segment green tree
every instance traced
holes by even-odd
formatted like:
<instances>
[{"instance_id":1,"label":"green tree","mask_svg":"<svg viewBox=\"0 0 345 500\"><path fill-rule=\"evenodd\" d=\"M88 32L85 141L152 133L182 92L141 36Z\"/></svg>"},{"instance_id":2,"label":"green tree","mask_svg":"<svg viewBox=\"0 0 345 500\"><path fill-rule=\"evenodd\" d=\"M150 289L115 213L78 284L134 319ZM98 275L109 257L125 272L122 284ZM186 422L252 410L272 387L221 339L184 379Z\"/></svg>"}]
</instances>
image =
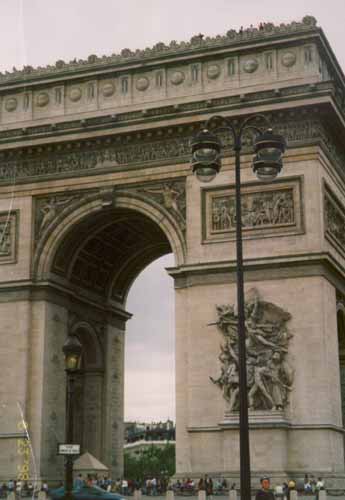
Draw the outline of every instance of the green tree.
<instances>
[{"instance_id":1,"label":"green tree","mask_svg":"<svg viewBox=\"0 0 345 500\"><path fill-rule=\"evenodd\" d=\"M160 447L156 445L152 445L140 451L138 455L133 455L128 452L125 452L124 459L124 476L129 479L138 479L141 481L148 477L172 477L175 473L175 445L168 443L163 447Z\"/></svg>"}]
</instances>

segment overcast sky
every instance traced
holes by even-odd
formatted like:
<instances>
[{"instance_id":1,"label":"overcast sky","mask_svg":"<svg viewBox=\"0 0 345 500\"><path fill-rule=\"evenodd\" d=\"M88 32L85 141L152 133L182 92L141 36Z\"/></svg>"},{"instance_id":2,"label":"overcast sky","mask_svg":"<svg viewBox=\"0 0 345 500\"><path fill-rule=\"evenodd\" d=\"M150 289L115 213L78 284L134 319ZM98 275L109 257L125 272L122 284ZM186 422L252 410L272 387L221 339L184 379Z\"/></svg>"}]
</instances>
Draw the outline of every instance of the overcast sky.
<instances>
[{"instance_id":1,"label":"overcast sky","mask_svg":"<svg viewBox=\"0 0 345 500\"><path fill-rule=\"evenodd\" d=\"M345 0L291 0L287 1L267 0L38 0L0 0L0 44L1 50L0 71L11 70L14 66L18 68L25 64L35 66L55 63L59 58L67 61L86 57L91 54L100 55L118 53L124 48L136 49L151 46L160 41L165 42L187 40L193 35L201 32L206 35L225 34L230 28L248 27L263 22L289 22L293 20L301 20L304 15L313 15L324 30L341 66L345 68L344 26L345 14ZM129 297L128 308L134 315L128 326L126 349L126 418L149 421L175 417L174 396L174 312L172 280L165 274L164 267L173 265L173 260L169 257L155 263L142 273L133 286Z\"/></svg>"}]
</instances>

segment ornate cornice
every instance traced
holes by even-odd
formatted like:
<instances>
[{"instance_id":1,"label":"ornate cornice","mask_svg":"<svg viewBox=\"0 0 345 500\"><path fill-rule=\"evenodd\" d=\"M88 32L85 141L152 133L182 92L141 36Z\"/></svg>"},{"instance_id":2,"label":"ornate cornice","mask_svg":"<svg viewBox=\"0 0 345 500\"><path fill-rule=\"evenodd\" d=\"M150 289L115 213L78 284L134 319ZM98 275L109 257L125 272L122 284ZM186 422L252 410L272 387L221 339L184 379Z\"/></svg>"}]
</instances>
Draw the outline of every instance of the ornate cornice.
<instances>
[{"instance_id":1,"label":"ornate cornice","mask_svg":"<svg viewBox=\"0 0 345 500\"><path fill-rule=\"evenodd\" d=\"M127 111L114 114L62 121L31 126L0 130L0 143L8 144L13 141L24 143L29 140L41 140L45 138L60 137L77 133L82 136L96 130L111 130L115 128L119 131L122 126L127 126L133 124L137 125L141 123L154 123L163 119L173 120L182 116L193 116L194 112L209 113L211 109L215 112L220 112L226 109L240 109L260 102L260 105L285 101L294 101L322 95L333 95L345 119L345 97L341 90L331 81L326 81L313 84L306 84L260 91L250 92L229 96L204 99L199 101L185 102L178 104L167 105L141 110ZM141 133L142 137L153 135L151 131Z\"/></svg>"},{"instance_id":2,"label":"ornate cornice","mask_svg":"<svg viewBox=\"0 0 345 500\"><path fill-rule=\"evenodd\" d=\"M231 29L224 36L218 35L214 37L205 37L201 34L194 36L187 42L171 41L168 45L162 42L156 43L152 48L138 49L134 51L127 48L123 49L120 54L113 54L109 56L99 56L92 54L86 60L76 59L69 62L59 60L53 65L41 67L24 66L22 70L14 69L10 72L0 73L0 83L25 82L44 77L53 77L65 76L91 70L100 70L110 66L116 68L124 64L139 63L143 60L153 60L169 56L186 55L197 53L201 50L223 48L250 42L269 40L287 35L318 31L316 18L306 15L301 22L283 23L276 27L273 23L263 23L260 28L249 27L238 31Z\"/></svg>"}]
</instances>

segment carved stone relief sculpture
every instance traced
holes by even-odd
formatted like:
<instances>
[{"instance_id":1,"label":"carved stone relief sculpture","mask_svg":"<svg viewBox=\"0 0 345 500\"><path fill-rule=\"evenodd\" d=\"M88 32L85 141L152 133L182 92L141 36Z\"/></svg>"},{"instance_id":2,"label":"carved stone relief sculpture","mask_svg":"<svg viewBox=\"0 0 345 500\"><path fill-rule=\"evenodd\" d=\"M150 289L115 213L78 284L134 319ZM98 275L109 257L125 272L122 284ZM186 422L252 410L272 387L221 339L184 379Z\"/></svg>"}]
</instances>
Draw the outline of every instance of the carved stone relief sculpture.
<instances>
[{"instance_id":1,"label":"carved stone relief sculpture","mask_svg":"<svg viewBox=\"0 0 345 500\"><path fill-rule=\"evenodd\" d=\"M274 304L262 300L256 288L252 288L246 295L245 310L245 319L247 358L247 376L249 409L254 410L282 410L287 406L294 377L294 373L287 360L289 343L292 336L287 327L287 323L291 318L291 314ZM224 341L220 348L219 360L221 364L221 373L217 379L210 377L211 382L221 389L224 397L228 404L227 410L231 412L239 410L238 340L237 323L237 312L233 305L217 305L218 320L215 324L223 335Z\"/></svg>"},{"instance_id":2,"label":"carved stone relief sculpture","mask_svg":"<svg viewBox=\"0 0 345 500\"><path fill-rule=\"evenodd\" d=\"M331 242L336 244L338 249L344 252L345 246L345 208L337 201L328 188L325 189L324 200L325 224L325 234Z\"/></svg>"},{"instance_id":3,"label":"carved stone relief sculpture","mask_svg":"<svg viewBox=\"0 0 345 500\"><path fill-rule=\"evenodd\" d=\"M185 181L177 181L169 182L149 185L140 189L141 192L149 195L161 204L173 215L176 217L183 230L186 228L186 206Z\"/></svg>"},{"instance_id":4,"label":"carved stone relief sculpture","mask_svg":"<svg viewBox=\"0 0 345 500\"><path fill-rule=\"evenodd\" d=\"M16 256L16 234L17 214L14 212L4 212L0 214L0 264L5 263L11 263L15 262Z\"/></svg>"},{"instance_id":5,"label":"carved stone relief sculpture","mask_svg":"<svg viewBox=\"0 0 345 500\"><path fill-rule=\"evenodd\" d=\"M53 195L53 196L42 198L37 200L36 219L35 223L36 225L36 239L38 239L49 225L66 206L74 200L77 197L73 195Z\"/></svg>"},{"instance_id":6,"label":"carved stone relief sculpture","mask_svg":"<svg viewBox=\"0 0 345 500\"><path fill-rule=\"evenodd\" d=\"M273 226L279 224L294 224L294 209L293 194L292 190L275 191L249 194L242 201L243 211L242 221L244 228L251 228L259 226ZM235 230L236 219L235 212L235 196L213 198L212 209L213 214L212 221L212 231Z\"/></svg>"},{"instance_id":7,"label":"carved stone relief sculpture","mask_svg":"<svg viewBox=\"0 0 345 500\"><path fill-rule=\"evenodd\" d=\"M241 198L242 210L242 224L244 237L254 237L270 235L277 233L281 234L301 232L303 224L302 215L301 182L296 178L295 180L275 184L265 188L261 186L249 185L244 186ZM205 189L203 196L203 209L206 213L203 230L205 240L220 240L226 238L234 238L236 224L235 189L214 189Z\"/></svg>"}]
</instances>

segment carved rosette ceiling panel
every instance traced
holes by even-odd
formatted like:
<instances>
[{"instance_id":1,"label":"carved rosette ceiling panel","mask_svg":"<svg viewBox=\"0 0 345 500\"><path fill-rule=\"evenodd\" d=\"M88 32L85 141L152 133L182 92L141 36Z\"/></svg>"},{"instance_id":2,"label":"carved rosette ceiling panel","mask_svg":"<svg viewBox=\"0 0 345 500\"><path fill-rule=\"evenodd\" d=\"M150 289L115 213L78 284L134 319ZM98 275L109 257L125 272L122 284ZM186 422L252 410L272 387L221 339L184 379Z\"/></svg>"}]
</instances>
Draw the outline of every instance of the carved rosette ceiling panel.
<instances>
[{"instance_id":1,"label":"carved rosette ceiling panel","mask_svg":"<svg viewBox=\"0 0 345 500\"><path fill-rule=\"evenodd\" d=\"M325 230L325 237L343 254L345 254L345 207L335 196L325 184L324 193L324 208Z\"/></svg>"},{"instance_id":2,"label":"carved rosette ceiling panel","mask_svg":"<svg viewBox=\"0 0 345 500\"><path fill-rule=\"evenodd\" d=\"M277 234L297 234L303 232L303 220L301 178L296 178L290 181L279 181L264 187L262 183L243 185L241 194L243 238L253 238L269 236ZM203 242L220 241L231 238L235 239L236 221L235 194L234 189L215 188L203 190Z\"/></svg>"},{"instance_id":3,"label":"carved rosette ceiling panel","mask_svg":"<svg viewBox=\"0 0 345 500\"><path fill-rule=\"evenodd\" d=\"M293 336L286 325L291 318L291 314L275 304L262 300L257 289L253 288L246 293L245 306L245 325L247 356L247 377L248 401L250 410L279 411L284 410L288 404L289 396L293 386L294 372L287 360L290 340ZM216 324L223 337L219 358L221 370L217 379L210 377L211 382L220 388L227 403L226 412L234 412L239 410L238 338L237 324L238 320L237 312L234 305L216 305L218 319Z\"/></svg>"},{"instance_id":4,"label":"carved rosette ceiling panel","mask_svg":"<svg viewBox=\"0 0 345 500\"><path fill-rule=\"evenodd\" d=\"M17 236L18 212L4 212L0 213L0 264L16 263Z\"/></svg>"}]
</instances>

